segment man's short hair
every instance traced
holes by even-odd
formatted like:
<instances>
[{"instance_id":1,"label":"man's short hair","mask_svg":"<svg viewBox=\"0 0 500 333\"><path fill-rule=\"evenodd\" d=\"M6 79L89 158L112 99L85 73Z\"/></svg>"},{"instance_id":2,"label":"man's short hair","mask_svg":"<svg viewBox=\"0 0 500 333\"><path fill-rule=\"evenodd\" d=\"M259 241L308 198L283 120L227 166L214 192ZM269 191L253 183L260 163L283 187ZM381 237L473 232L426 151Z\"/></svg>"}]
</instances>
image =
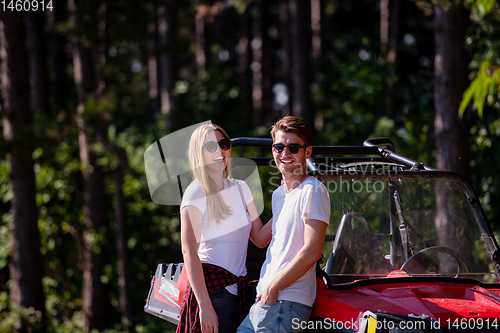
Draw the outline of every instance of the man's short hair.
<instances>
[{"instance_id":1,"label":"man's short hair","mask_svg":"<svg viewBox=\"0 0 500 333\"><path fill-rule=\"evenodd\" d=\"M304 145L309 146L311 145L312 137L312 132L307 122L300 118L292 116L285 116L276 122L272 127L270 133L274 141L277 132L282 131L286 133L294 133L298 136L304 141Z\"/></svg>"}]
</instances>

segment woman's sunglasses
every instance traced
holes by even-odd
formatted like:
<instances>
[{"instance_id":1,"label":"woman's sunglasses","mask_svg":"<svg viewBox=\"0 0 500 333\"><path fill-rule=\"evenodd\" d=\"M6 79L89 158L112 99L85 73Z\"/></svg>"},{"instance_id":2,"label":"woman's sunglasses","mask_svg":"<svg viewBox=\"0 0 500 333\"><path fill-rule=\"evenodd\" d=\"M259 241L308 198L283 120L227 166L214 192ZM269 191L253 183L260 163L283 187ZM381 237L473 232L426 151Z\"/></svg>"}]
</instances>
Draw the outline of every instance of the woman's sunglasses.
<instances>
[{"instance_id":1,"label":"woman's sunglasses","mask_svg":"<svg viewBox=\"0 0 500 333\"><path fill-rule=\"evenodd\" d=\"M284 151L285 147L287 147L290 153L295 154L297 154L301 148L305 148L308 146L301 146L298 144L293 144L286 146L285 145L281 144L273 144L272 147L274 152L278 153L282 153Z\"/></svg>"},{"instance_id":2,"label":"woman's sunglasses","mask_svg":"<svg viewBox=\"0 0 500 333\"><path fill-rule=\"evenodd\" d=\"M220 148L220 149L225 151L231 148L231 144L230 140L224 139L223 139L218 142L212 141L210 141L208 142L203 145L207 150L208 152L213 153L217 150L217 144Z\"/></svg>"}]
</instances>

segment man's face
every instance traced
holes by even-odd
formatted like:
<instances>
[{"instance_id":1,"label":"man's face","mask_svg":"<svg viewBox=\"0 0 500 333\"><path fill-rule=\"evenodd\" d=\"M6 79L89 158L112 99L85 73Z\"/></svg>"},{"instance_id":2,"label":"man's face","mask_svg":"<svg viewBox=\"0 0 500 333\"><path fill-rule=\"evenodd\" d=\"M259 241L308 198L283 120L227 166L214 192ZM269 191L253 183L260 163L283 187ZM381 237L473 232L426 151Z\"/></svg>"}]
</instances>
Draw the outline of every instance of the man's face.
<instances>
[{"instance_id":1,"label":"man's face","mask_svg":"<svg viewBox=\"0 0 500 333\"><path fill-rule=\"evenodd\" d=\"M295 174L300 175L305 173L305 167L306 159L309 158L312 152L312 147L300 148L296 154L291 153L288 147L285 147L281 153L277 152L273 147L273 155L276 165L282 174L283 176ZM273 144L281 144L285 146L295 145L304 146L304 142L297 134L288 132L278 131L275 136Z\"/></svg>"}]
</instances>

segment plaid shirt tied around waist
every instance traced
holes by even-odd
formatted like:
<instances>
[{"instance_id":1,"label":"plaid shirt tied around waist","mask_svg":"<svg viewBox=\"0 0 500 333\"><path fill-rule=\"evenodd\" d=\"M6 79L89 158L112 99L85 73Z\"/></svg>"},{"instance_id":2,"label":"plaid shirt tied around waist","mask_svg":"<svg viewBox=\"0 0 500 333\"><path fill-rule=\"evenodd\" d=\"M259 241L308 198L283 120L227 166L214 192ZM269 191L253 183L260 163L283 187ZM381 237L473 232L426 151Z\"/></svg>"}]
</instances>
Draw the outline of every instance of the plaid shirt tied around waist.
<instances>
[{"instance_id":1,"label":"plaid shirt tied around waist","mask_svg":"<svg viewBox=\"0 0 500 333\"><path fill-rule=\"evenodd\" d=\"M246 276L238 277L221 267L215 265L203 263L202 266L205 279L205 283L209 294L210 293L230 285L238 283L238 298L239 306L237 320L233 324L233 331L236 332L237 328L246 316L248 312L248 306L247 293L249 286L248 280ZM179 323L177 328L176 333L201 333L201 324L199 314L199 307L194 293L188 280L187 288L182 301Z\"/></svg>"}]
</instances>

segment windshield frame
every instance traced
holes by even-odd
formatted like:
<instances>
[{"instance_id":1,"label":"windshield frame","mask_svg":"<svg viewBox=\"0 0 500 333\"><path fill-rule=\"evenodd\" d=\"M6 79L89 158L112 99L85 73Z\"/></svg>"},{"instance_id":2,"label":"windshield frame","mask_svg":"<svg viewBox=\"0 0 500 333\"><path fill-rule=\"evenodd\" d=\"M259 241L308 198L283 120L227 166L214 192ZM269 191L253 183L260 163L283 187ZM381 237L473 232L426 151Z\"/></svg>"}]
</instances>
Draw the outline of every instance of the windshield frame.
<instances>
[{"instance_id":1,"label":"windshield frame","mask_svg":"<svg viewBox=\"0 0 500 333\"><path fill-rule=\"evenodd\" d=\"M468 205L473 213L474 219L481 234L487 251L490 263L494 264L494 269L497 279L500 279L500 265L498 244L488 223L486 217L479 200L473 188L467 180L457 173L445 171L423 171L417 170L411 171L400 168L396 168L392 165L386 166L386 168L370 169L366 167L367 163L363 163L362 169L354 167L349 169L341 169L337 168L333 169L309 171L309 174L321 180L336 179L397 179L425 179L448 180L457 183L462 190L466 197ZM487 283L465 278L468 280L472 280L480 283L487 284ZM425 280L430 280L426 277L419 277ZM369 279L377 279L377 276ZM444 277L437 277L441 279Z\"/></svg>"}]
</instances>

